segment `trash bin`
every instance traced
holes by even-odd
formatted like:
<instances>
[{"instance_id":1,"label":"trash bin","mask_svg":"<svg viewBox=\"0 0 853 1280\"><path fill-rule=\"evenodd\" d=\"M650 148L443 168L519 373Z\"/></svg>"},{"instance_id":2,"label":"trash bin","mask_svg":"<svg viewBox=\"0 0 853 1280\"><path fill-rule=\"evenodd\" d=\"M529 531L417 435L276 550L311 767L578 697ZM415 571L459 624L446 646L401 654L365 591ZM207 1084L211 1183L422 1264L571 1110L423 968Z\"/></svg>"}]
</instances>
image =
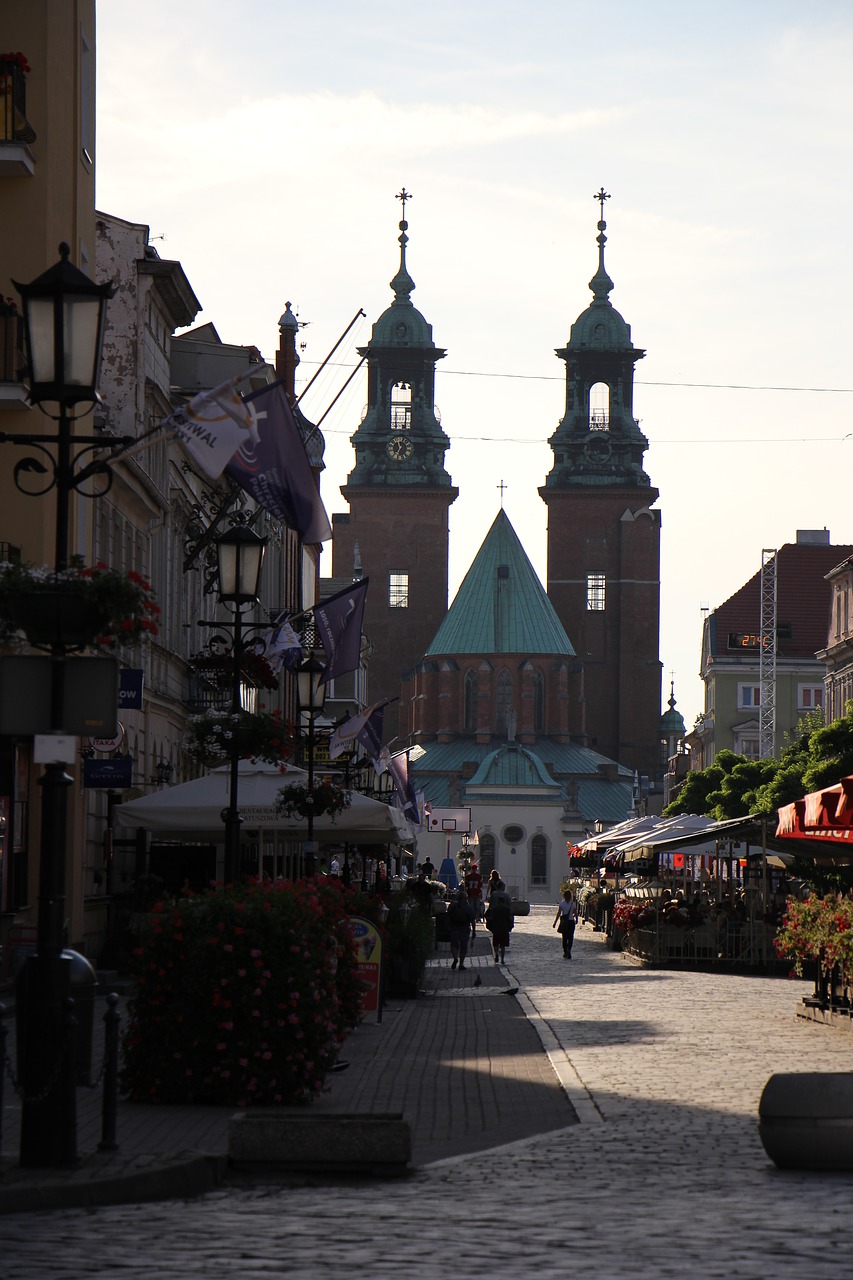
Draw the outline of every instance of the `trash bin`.
<instances>
[{"instance_id":1,"label":"trash bin","mask_svg":"<svg viewBox=\"0 0 853 1280\"><path fill-rule=\"evenodd\" d=\"M62 951L62 958L71 960L70 981L70 994L74 1001L74 1015L78 1023L76 1049L77 1081L78 1085L90 1084L92 1069L95 999L98 982L94 967L86 957L70 948Z\"/></svg>"},{"instance_id":2,"label":"trash bin","mask_svg":"<svg viewBox=\"0 0 853 1280\"><path fill-rule=\"evenodd\" d=\"M97 978L94 968L84 955L66 948L61 954L64 961L69 962L68 979L68 995L74 999L74 1015L77 1021L76 1050L76 1084L86 1084L90 1082L92 1066L95 998L97 986ZM25 962L21 967L16 980L16 1036L18 1077L23 1080L28 1078L26 1057L29 1041L27 1028L32 998L29 967ZM38 957L34 957L33 963L39 965Z\"/></svg>"}]
</instances>

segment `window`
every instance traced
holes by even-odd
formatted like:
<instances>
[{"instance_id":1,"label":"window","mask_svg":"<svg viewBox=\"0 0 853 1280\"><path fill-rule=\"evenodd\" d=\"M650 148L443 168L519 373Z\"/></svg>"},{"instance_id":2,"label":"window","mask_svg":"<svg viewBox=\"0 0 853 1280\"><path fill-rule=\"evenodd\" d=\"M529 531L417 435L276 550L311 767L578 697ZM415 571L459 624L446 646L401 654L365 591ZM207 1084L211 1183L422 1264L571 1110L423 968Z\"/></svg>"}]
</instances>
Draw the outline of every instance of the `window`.
<instances>
[{"instance_id":1,"label":"window","mask_svg":"<svg viewBox=\"0 0 853 1280\"><path fill-rule=\"evenodd\" d=\"M412 393L410 385L401 382L394 385L391 392L391 430L409 430L411 426L411 411Z\"/></svg>"},{"instance_id":2,"label":"window","mask_svg":"<svg viewBox=\"0 0 853 1280\"><path fill-rule=\"evenodd\" d=\"M797 705L799 710L811 710L824 707L824 686L822 685L798 685L798 690Z\"/></svg>"},{"instance_id":3,"label":"window","mask_svg":"<svg viewBox=\"0 0 853 1280\"><path fill-rule=\"evenodd\" d=\"M392 571L389 575L389 593L388 602L390 608L407 608L409 604L409 575L405 573Z\"/></svg>"},{"instance_id":4,"label":"window","mask_svg":"<svg viewBox=\"0 0 853 1280\"><path fill-rule=\"evenodd\" d=\"M604 611L606 596L606 579L604 574L587 574L587 601L586 605L587 611Z\"/></svg>"},{"instance_id":5,"label":"window","mask_svg":"<svg viewBox=\"0 0 853 1280\"><path fill-rule=\"evenodd\" d=\"M509 733L511 726L514 732L512 717L513 708L512 703L512 681L508 672L504 668L497 677L496 696L496 732L500 734Z\"/></svg>"},{"instance_id":6,"label":"window","mask_svg":"<svg viewBox=\"0 0 853 1280\"><path fill-rule=\"evenodd\" d=\"M539 670L534 670L532 677L533 698L534 704L534 732L541 733L544 729L544 678L542 674Z\"/></svg>"},{"instance_id":7,"label":"window","mask_svg":"<svg viewBox=\"0 0 853 1280\"><path fill-rule=\"evenodd\" d=\"M747 708L756 708L760 707L760 687L758 686L743 684L738 684L738 708L742 709Z\"/></svg>"},{"instance_id":8,"label":"window","mask_svg":"<svg viewBox=\"0 0 853 1280\"><path fill-rule=\"evenodd\" d=\"M524 831L521 826L513 824L504 828L502 835L504 842L510 845L517 845L524 839Z\"/></svg>"},{"instance_id":9,"label":"window","mask_svg":"<svg viewBox=\"0 0 853 1280\"><path fill-rule=\"evenodd\" d=\"M477 675L475 671L468 671L465 676L464 689L464 727L466 731L473 732L477 730Z\"/></svg>"},{"instance_id":10,"label":"window","mask_svg":"<svg viewBox=\"0 0 853 1280\"><path fill-rule=\"evenodd\" d=\"M530 880L531 886L547 886L548 882L547 867L547 842L544 835L538 834L531 839L531 869Z\"/></svg>"},{"instance_id":11,"label":"window","mask_svg":"<svg viewBox=\"0 0 853 1280\"><path fill-rule=\"evenodd\" d=\"M596 383L590 388L589 401L589 427L590 431L599 430L608 431L609 427L610 389L606 383Z\"/></svg>"}]
</instances>

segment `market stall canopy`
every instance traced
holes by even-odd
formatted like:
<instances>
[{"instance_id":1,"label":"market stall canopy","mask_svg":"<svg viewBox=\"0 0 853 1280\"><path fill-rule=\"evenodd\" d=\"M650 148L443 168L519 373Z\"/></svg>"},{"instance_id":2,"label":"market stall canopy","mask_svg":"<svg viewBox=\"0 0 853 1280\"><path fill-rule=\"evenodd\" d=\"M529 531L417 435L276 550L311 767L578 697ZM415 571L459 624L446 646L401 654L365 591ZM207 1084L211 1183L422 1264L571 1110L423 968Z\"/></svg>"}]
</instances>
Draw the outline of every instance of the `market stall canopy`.
<instances>
[{"instance_id":1,"label":"market stall canopy","mask_svg":"<svg viewBox=\"0 0 853 1280\"><path fill-rule=\"evenodd\" d=\"M203 777L115 806L114 819L123 825L186 837L189 832L208 840L212 834L224 840L223 810L228 807L230 799L230 766L224 766ZM307 820L298 816L288 818L275 810L278 791L290 783L306 784L306 771L287 767L284 773L275 765L246 760L239 762L238 806L243 820L243 829L275 829L297 838L307 838ZM321 815L314 819L314 838L321 843L390 844L411 845L414 841L414 830L400 810L353 792L351 805L338 816Z\"/></svg>"}]
</instances>

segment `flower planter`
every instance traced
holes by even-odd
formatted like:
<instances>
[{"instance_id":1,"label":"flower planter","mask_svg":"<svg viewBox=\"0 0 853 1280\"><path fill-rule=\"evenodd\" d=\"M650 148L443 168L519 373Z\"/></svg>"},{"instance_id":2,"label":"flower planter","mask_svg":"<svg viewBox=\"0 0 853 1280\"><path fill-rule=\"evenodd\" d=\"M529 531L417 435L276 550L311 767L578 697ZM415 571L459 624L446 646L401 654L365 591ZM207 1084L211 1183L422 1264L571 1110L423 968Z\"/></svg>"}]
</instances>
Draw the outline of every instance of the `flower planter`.
<instances>
[{"instance_id":1,"label":"flower planter","mask_svg":"<svg viewBox=\"0 0 853 1280\"><path fill-rule=\"evenodd\" d=\"M36 646L62 645L68 648L79 648L91 643L104 627L107 621L106 615L90 601L71 591L62 589L7 593L5 604L7 613L14 625L24 632L30 644Z\"/></svg>"}]
</instances>

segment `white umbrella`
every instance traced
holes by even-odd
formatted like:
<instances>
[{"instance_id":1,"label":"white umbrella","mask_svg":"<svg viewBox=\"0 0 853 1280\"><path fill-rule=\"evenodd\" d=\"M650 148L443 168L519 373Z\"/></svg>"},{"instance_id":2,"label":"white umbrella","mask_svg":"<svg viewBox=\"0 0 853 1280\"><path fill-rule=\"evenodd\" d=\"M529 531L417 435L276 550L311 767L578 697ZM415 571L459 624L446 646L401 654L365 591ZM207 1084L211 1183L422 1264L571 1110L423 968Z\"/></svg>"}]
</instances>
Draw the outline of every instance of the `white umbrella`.
<instances>
[{"instance_id":1,"label":"white umbrella","mask_svg":"<svg viewBox=\"0 0 853 1280\"><path fill-rule=\"evenodd\" d=\"M202 839L214 835L224 839L222 812L230 804L230 766L224 766L205 776L117 806L114 811L116 821L126 826L173 834L195 833ZM289 783L305 784L308 777L305 771L247 760L240 760L237 802L244 829L275 829L299 838L307 837L307 821L299 815L289 818L275 811L277 793ZM321 843L412 844L414 839L413 828L400 810L353 792L351 805L338 816L322 815L314 819L314 838Z\"/></svg>"}]
</instances>

